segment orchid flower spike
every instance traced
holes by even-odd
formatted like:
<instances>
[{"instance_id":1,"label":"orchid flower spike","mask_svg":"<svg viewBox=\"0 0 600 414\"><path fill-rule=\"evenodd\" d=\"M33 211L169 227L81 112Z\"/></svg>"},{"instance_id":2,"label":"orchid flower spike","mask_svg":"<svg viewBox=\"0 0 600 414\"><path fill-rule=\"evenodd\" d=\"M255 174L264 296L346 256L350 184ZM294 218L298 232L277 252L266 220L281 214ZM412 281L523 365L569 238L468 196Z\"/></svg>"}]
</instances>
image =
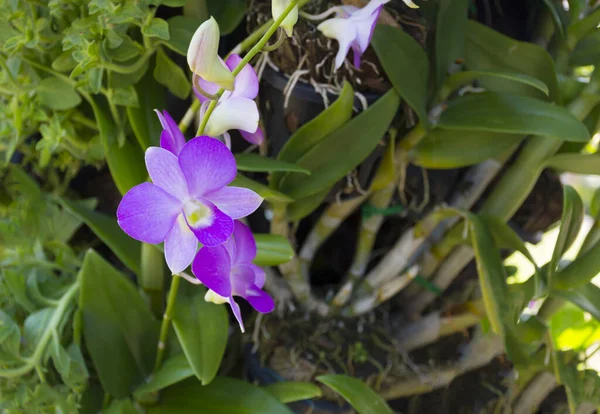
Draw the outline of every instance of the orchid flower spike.
<instances>
[{"instance_id":1,"label":"orchid flower spike","mask_svg":"<svg viewBox=\"0 0 600 414\"><path fill-rule=\"evenodd\" d=\"M272 311L275 305L273 299L262 289L265 283L265 271L251 262L256 256L256 244L250 229L239 221L235 221L233 236L224 244L214 247L201 247L193 262L192 269L194 275L209 289L204 300L219 304L228 302L240 326L242 332L244 332L244 326L239 306L232 297L237 296L246 299L259 313L267 313Z\"/></svg>"},{"instance_id":2,"label":"orchid flower spike","mask_svg":"<svg viewBox=\"0 0 600 414\"><path fill-rule=\"evenodd\" d=\"M233 90L234 79L233 75L218 56L218 50L220 33L218 24L215 19L212 17L200 25L194 34L190 43L187 54L187 60L191 71L195 74L209 81L214 83L227 90Z\"/></svg>"},{"instance_id":3,"label":"orchid flower spike","mask_svg":"<svg viewBox=\"0 0 600 414\"><path fill-rule=\"evenodd\" d=\"M297 23L298 17L298 6L296 5L289 13L286 17L282 22L280 26L286 33L288 37L291 37L293 33L293 26ZM281 16L287 7L291 4L291 0L272 0L271 6L272 16L275 21Z\"/></svg>"},{"instance_id":4,"label":"orchid flower spike","mask_svg":"<svg viewBox=\"0 0 600 414\"><path fill-rule=\"evenodd\" d=\"M178 156L164 148L152 147L148 148L145 154L145 161L152 183L146 182L135 186L126 193L121 201L117 211L118 223L125 233L137 240L151 244L156 244L164 241L164 248L167 264L173 274L179 273L189 266L195 256L199 241L206 246L214 246L224 243L232 235L234 227L233 220L247 216L258 208L263 199L253 191L245 188L227 186L236 176L236 163L232 154L222 142L206 136L191 139L181 150Z\"/></svg>"},{"instance_id":5,"label":"orchid flower spike","mask_svg":"<svg viewBox=\"0 0 600 414\"><path fill-rule=\"evenodd\" d=\"M185 146L186 142L185 138L178 126L167 111L161 112L155 109L155 111L163 128L160 139L160 147L165 149L177 156L178 156L184 146Z\"/></svg>"},{"instance_id":6,"label":"orchid flower spike","mask_svg":"<svg viewBox=\"0 0 600 414\"><path fill-rule=\"evenodd\" d=\"M369 44L381 10L384 4L388 3L391 0L371 0L364 8L358 8L354 6L340 6L336 7L336 13L337 17L326 20L318 25L317 29L323 33L328 38L336 39L339 44L339 49L335 59L335 68L337 69L341 67L350 48L352 48L354 57L354 66L358 68L360 65L360 57L366 50Z\"/></svg>"},{"instance_id":7,"label":"orchid flower spike","mask_svg":"<svg viewBox=\"0 0 600 414\"><path fill-rule=\"evenodd\" d=\"M235 78L233 91L224 92L209 119L204 131L206 135L216 137L232 129L238 129L243 137L252 144L260 144L264 138L262 131L259 126L259 113L257 105L254 100L258 94L259 82L256 73L250 64L246 64ZM202 104L200 114L202 118L210 102L208 98L202 94L200 90L210 94L215 94L219 89L218 85L200 76L194 75L193 83L196 96ZM242 60L238 54L231 54L224 63L232 71Z\"/></svg>"}]
</instances>

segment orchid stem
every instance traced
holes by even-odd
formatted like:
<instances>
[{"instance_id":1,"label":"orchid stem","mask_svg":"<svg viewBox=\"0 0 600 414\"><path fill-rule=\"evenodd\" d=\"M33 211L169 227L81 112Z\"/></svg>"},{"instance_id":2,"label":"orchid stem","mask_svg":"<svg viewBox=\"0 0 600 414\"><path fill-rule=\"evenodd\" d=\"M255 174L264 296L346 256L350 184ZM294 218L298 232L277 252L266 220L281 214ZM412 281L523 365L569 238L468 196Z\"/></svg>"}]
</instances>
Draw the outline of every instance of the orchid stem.
<instances>
[{"instance_id":1,"label":"orchid stem","mask_svg":"<svg viewBox=\"0 0 600 414\"><path fill-rule=\"evenodd\" d=\"M177 275L173 275L172 278L169 293L167 300L167 307L163 316L162 322L161 324L159 340L157 346L157 351L154 369L153 372L157 372L161 365L164 357L170 323L172 319L180 281L180 277Z\"/></svg>"},{"instance_id":2,"label":"orchid stem","mask_svg":"<svg viewBox=\"0 0 600 414\"><path fill-rule=\"evenodd\" d=\"M298 6L298 1L292 0L281 15L273 23L270 27L260 39L244 57L232 72L234 77L238 75L245 66L247 64L260 52L291 11ZM220 88L215 95L217 99L211 101L202 119L196 135L200 136L203 134L209 119L217 104L219 99L225 91L224 88Z\"/></svg>"}]
</instances>

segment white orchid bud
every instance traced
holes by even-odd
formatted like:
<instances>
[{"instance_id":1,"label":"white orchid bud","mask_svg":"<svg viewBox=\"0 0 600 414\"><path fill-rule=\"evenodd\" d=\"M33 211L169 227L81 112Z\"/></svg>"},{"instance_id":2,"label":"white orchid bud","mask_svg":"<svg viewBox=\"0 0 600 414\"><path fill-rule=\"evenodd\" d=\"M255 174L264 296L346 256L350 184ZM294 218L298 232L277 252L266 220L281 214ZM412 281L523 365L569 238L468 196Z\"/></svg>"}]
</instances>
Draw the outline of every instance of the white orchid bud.
<instances>
[{"instance_id":1,"label":"white orchid bud","mask_svg":"<svg viewBox=\"0 0 600 414\"><path fill-rule=\"evenodd\" d=\"M296 23L298 19L298 6L295 6L282 22L280 27L284 29L288 37L291 37L293 33L293 28ZM285 10L290 4L292 0L272 0L272 15L274 20L276 20L282 15Z\"/></svg>"},{"instance_id":2,"label":"white orchid bud","mask_svg":"<svg viewBox=\"0 0 600 414\"><path fill-rule=\"evenodd\" d=\"M405 4L409 7L415 9L420 7L411 0L403 0Z\"/></svg>"},{"instance_id":3,"label":"white orchid bud","mask_svg":"<svg viewBox=\"0 0 600 414\"><path fill-rule=\"evenodd\" d=\"M220 34L218 22L212 17L200 25L194 34L189 46L187 56L188 63L191 71L202 78L219 86L227 90L233 90L234 84L234 76L224 63L218 56L218 50Z\"/></svg>"}]
</instances>

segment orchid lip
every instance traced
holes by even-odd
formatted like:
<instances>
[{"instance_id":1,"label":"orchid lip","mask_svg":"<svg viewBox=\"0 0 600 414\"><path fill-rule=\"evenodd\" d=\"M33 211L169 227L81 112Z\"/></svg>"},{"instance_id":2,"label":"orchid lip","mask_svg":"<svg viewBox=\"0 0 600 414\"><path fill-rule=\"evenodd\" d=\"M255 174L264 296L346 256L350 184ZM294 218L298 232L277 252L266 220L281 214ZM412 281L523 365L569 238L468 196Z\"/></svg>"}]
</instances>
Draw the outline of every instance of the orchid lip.
<instances>
[{"instance_id":1,"label":"orchid lip","mask_svg":"<svg viewBox=\"0 0 600 414\"><path fill-rule=\"evenodd\" d=\"M200 201L192 199L187 199L183 204L183 209L186 221L190 227L198 229L199 228L204 228L213 224L214 216L211 208Z\"/></svg>"}]
</instances>

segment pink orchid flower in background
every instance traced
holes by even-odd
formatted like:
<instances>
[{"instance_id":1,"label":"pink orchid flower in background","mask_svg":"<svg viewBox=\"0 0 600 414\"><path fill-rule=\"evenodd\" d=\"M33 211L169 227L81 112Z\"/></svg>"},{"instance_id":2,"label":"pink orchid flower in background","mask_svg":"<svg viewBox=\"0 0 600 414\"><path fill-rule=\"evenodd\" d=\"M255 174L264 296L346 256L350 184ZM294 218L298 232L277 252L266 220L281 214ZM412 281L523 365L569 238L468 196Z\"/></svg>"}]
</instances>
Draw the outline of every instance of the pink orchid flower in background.
<instances>
[{"instance_id":1,"label":"pink orchid flower in background","mask_svg":"<svg viewBox=\"0 0 600 414\"><path fill-rule=\"evenodd\" d=\"M193 139L183 146L178 155L164 148L152 147L148 148L145 155L146 166L152 181L143 183L132 188L123 197L117 211L118 223L125 233L137 240L151 244L156 244L164 241L164 250L167 263L172 273L179 273L189 266L196 253L199 241L206 246L215 246L225 242L232 235L234 228L233 220L247 216L259 207L263 199L253 191L245 188L226 186L235 178L237 171L234 157L224 144L210 137L202 136ZM173 130L165 128L169 133L164 136L177 137ZM168 124L168 118L164 117Z\"/></svg>"},{"instance_id":2,"label":"pink orchid flower in background","mask_svg":"<svg viewBox=\"0 0 600 414\"><path fill-rule=\"evenodd\" d=\"M247 64L235 78L233 91L225 91L219 100L206 126L204 133L210 136L216 137L225 133L229 130L235 129L239 130L244 139L253 144L260 144L264 138L262 131L258 125L259 113L257 105L254 100L258 94L259 82L256 74L251 65ZM211 101L200 92L196 86L208 94L215 94L219 89L218 85L198 75L194 75L193 82L195 94L202 104L200 114L201 119ZM241 56L232 53L224 63L232 71L242 61Z\"/></svg>"},{"instance_id":3,"label":"pink orchid flower in background","mask_svg":"<svg viewBox=\"0 0 600 414\"><path fill-rule=\"evenodd\" d=\"M186 143L185 137L179 128L177 124L172 118L166 110L161 113L161 112L155 109L155 111L163 128L160 139L160 147L165 149L177 156L178 156L182 149Z\"/></svg>"},{"instance_id":4,"label":"pink orchid flower in background","mask_svg":"<svg viewBox=\"0 0 600 414\"><path fill-rule=\"evenodd\" d=\"M242 332L244 332L244 326L239 305L234 301L234 296L238 296L247 300L254 309L261 313L267 313L272 311L275 305L273 299L262 289L265 283L265 271L252 263L257 251L255 241L250 229L239 221L235 221L233 236L224 244L214 247L202 247L197 254L192 265L192 270L195 276L209 289L205 297L207 301L219 304L225 303L229 304L240 326Z\"/></svg>"},{"instance_id":5,"label":"pink orchid flower in background","mask_svg":"<svg viewBox=\"0 0 600 414\"><path fill-rule=\"evenodd\" d=\"M361 55L365 52L369 44L380 13L383 6L391 0L371 0L364 8L358 8L354 6L336 6L334 9L337 17L326 20L318 25L317 29L323 33L326 37L337 40L339 44L339 49L335 59L335 68L337 69L341 67L350 48L353 50L354 62L354 66L359 68Z\"/></svg>"}]
</instances>

